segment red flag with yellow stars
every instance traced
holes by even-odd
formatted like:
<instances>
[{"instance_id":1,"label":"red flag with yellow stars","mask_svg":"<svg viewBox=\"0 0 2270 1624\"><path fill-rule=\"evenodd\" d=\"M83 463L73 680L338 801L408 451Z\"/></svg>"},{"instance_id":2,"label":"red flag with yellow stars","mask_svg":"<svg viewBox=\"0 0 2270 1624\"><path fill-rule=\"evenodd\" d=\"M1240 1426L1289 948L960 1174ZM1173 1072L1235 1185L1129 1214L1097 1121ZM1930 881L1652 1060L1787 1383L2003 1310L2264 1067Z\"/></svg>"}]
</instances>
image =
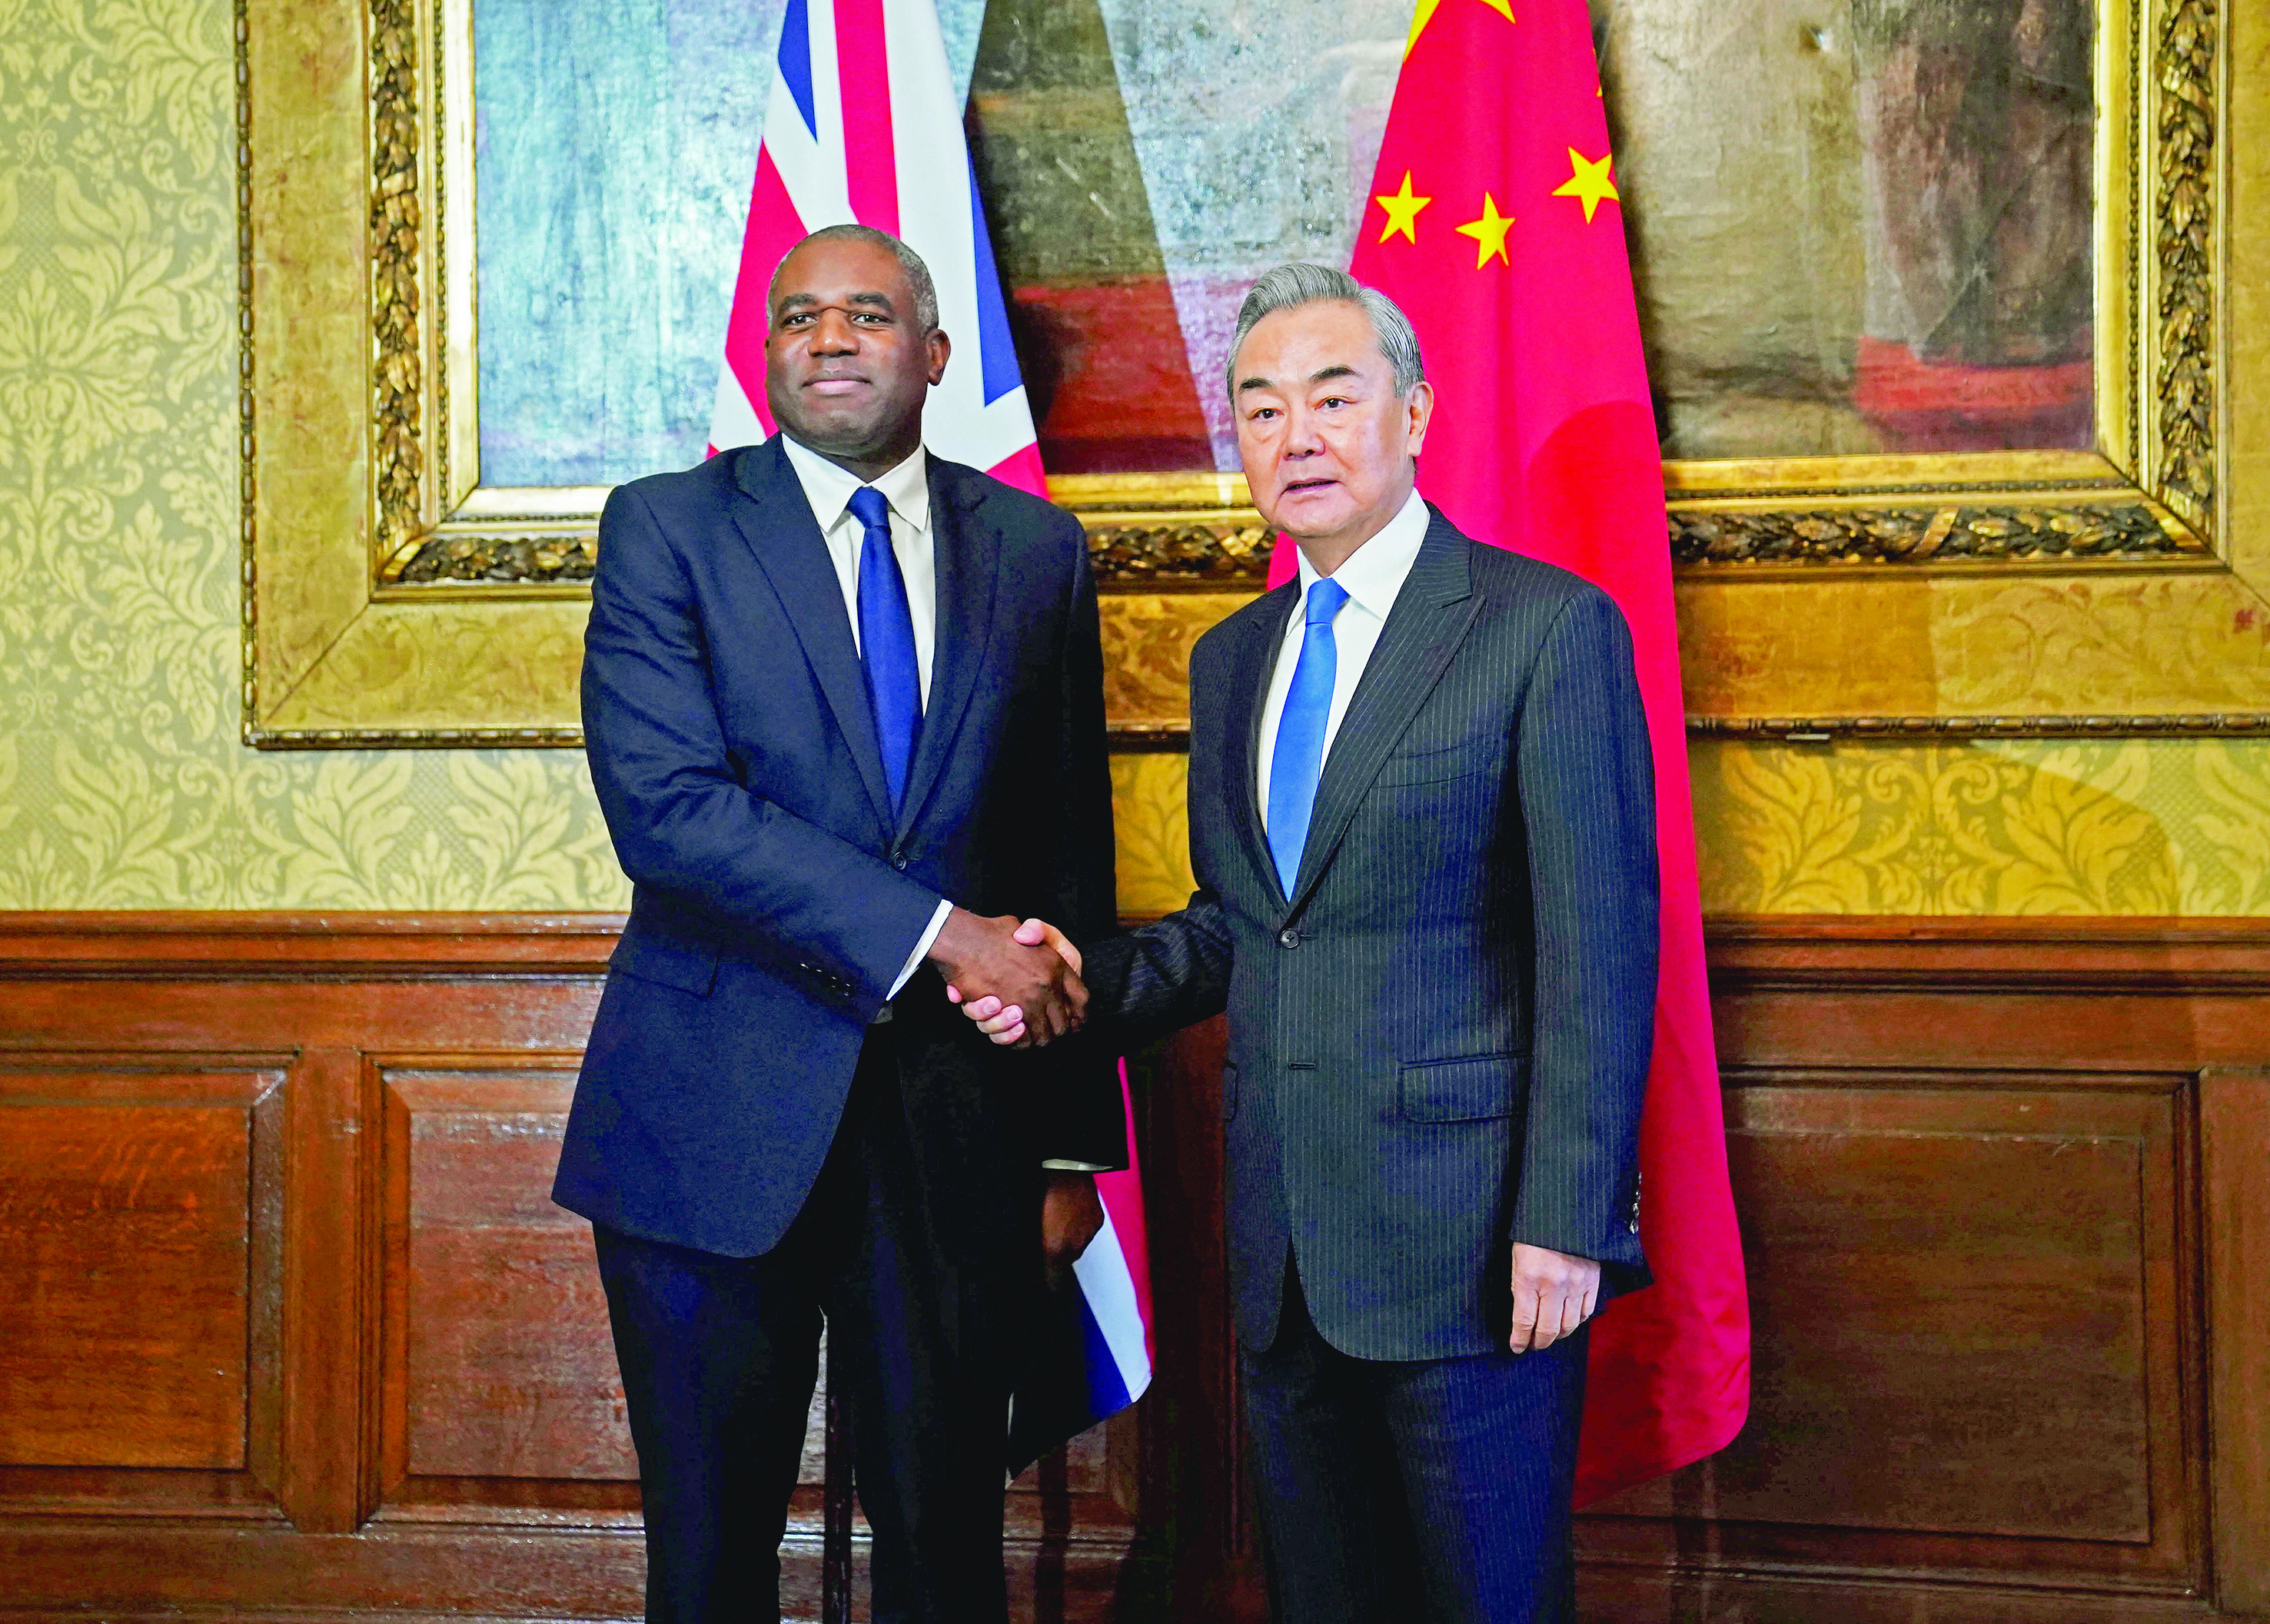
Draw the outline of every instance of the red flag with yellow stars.
<instances>
[{"instance_id":1,"label":"red flag with yellow stars","mask_svg":"<svg viewBox=\"0 0 2270 1624\"><path fill-rule=\"evenodd\" d=\"M1594 50L1584 0L1420 0L1351 271L1398 300L1415 323L1438 404L1420 463L1419 488L1467 534L1574 570L1613 595L1631 629L1654 753L1662 885L1662 951L1653 1058L1641 1134L1642 1233L1656 1285L1611 1303L1595 1324L1576 1498L1582 1505L1703 1457L1731 1441L1747 1413L1749 1349L1747 1293L1728 1173L1704 963L1661 466Z\"/></svg>"}]
</instances>

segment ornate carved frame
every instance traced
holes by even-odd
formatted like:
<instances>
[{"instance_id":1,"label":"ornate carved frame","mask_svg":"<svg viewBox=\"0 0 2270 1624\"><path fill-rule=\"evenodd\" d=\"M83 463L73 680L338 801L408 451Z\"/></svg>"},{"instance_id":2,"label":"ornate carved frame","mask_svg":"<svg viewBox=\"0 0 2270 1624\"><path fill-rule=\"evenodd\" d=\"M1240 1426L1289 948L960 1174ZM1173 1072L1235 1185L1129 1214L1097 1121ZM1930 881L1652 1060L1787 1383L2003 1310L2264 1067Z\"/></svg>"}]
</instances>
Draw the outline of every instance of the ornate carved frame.
<instances>
[{"instance_id":1,"label":"ornate carved frame","mask_svg":"<svg viewBox=\"0 0 2270 1624\"><path fill-rule=\"evenodd\" d=\"M1731 736L2270 731L2270 346L2230 341L2248 288L2270 293L2268 82L2232 76L2226 0L2098 0L2097 449L2094 451L1673 463L1665 470L1693 729ZM575 673L600 491L485 489L478 474L469 0L238 0L246 560L246 738L264 747L575 742ZM1123 745L1173 745L1181 734L1189 641L1258 587L1268 538L1237 478L1141 475L1065 478L1052 490L1087 523L1106 597L1113 723Z\"/></svg>"}]
</instances>

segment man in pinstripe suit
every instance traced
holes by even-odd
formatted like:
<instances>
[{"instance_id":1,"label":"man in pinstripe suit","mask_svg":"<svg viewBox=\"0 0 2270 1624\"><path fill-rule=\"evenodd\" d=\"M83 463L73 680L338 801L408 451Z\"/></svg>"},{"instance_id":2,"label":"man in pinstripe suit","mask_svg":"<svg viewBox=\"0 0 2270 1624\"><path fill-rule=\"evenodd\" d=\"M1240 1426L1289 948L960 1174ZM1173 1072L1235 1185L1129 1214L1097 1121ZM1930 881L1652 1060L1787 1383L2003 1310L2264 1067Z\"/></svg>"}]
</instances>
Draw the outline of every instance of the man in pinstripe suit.
<instances>
[{"instance_id":1,"label":"man in pinstripe suit","mask_svg":"<svg viewBox=\"0 0 2270 1624\"><path fill-rule=\"evenodd\" d=\"M1228 379L1256 504L1300 545L1300 578L1230 617L1200 641L1191 658L1191 845L1198 889L1186 909L1128 937L1087 945L1092 1040L1124 1045L1228 1010L1229 1061L1223 1081L1233 1298L1270 1587L1278 1617L1299 1624L1404 1619L1421 1594L1433 1618L1503 1622L1573 1617L1569 1507L1589 1320L1602 1297L1647 1283L1637 1230L1637 1129L1651 1042L1658 933L1651 759L1626 625L1607 595L1566 571L1471 541L1415 493L1416 461L1434 405L1410 323L1388 299L1324 266L1286 265L1263 278L1243 306ZM1003 1042L1020 1038L1019 1012L986 999L966 1007Z\"/></svg>"}]
</instances>

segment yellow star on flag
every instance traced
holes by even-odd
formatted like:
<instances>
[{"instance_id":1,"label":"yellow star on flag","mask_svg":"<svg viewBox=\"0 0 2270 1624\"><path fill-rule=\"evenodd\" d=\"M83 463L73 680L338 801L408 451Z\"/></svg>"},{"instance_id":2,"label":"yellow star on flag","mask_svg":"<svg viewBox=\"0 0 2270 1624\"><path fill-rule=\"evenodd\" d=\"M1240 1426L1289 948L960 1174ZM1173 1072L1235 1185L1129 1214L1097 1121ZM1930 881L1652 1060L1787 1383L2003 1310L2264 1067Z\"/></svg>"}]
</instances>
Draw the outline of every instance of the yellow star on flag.
<instances>
[{"instance_id":1,"label":"yellow star on flag","mask_svg":"<svg viewBox=\"0 0 2270 1624\"><path fill-rule=\"evenodd\" d=\"M1510 265L1507 241L1508 228L1515 222L1513 216L1501 216L1496 211L1493 196L1486 190L1482 215L1476 220L1458 226L1456 230L1474 239L1478 243L1477 270L1485 265L1493 255Z\"/></svg>"},{"instance_id":2,"label":"yellow star on flag","mask_svg":"<svg viewBox=\"0 0 2270 1624\"><path fill-rule=\"evenodd\" d=\"M1411 173L1406 170L1397 194L1376 196L1375 200L1386 211L1387 222L1378 240L1382 244L1399 233L1415 245L1415 221L1418 212L1434 200L1429 197L1413 197Z\"/></svg>"},{"instance_id":3,"label":"yellow star on flag","mask_svg":"<svg viewBox=\"0 0 2270 1624\"><path fill-rule=\"evenodd\" d=\"M1585 159L1573 147L1567 150L1572 165L1572 176L1551 195L1557 197L1572 197L1581 200L1587 223L1592 220L1596 208L1603 199L1620 199L1620 195L1609 174L1613 154L1607 153L1596 162Z\"/></svg>"},{"instance_id":4,"label":"yellow star on flag","mask_svg":"<svg viewBox=\"0 0 2270 1624\"><path fill-rule=\"evenodd\" d=\"M1422 32L1437 11L1441 0L1417 0L1411 28L1406 40L1406 57ZM1497 11L1510 23L1516 20L1510 9L1510 0L1480 0Z\"/></svg>"}]
</instances>

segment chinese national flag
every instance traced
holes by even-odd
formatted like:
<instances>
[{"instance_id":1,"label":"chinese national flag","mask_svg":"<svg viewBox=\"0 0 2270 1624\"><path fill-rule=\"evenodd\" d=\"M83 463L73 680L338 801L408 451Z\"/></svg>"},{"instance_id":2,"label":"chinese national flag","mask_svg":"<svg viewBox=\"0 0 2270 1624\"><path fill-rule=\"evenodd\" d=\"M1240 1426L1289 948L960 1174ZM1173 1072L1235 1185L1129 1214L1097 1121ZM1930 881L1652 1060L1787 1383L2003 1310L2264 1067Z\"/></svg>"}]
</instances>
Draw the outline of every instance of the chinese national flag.
<instances>
[{"instance_id":1,"label":"chinese national flag","mask_svg":"<svg viewBox=\"0 0 2270 1624\"><path fill-rule=\"evenodd\" d=\"M1351 271L1396 300L1414 321L1438 404L1421 461L1420 489L1467 534L1569 568L1613 594L1632 632L1656 768L1662 891L1662 950L1653 1058L1642 1127L1643 1235L1657 1284L1613 1303L1595 1325L1576 1498L1582 1505L1717 1450L1738 1432L1748 1408L1748 1313L1740 1241L1732 1207L1706 984L1661 467L1585 0L1420 0Z\"/></svg>"}]
</instances>

